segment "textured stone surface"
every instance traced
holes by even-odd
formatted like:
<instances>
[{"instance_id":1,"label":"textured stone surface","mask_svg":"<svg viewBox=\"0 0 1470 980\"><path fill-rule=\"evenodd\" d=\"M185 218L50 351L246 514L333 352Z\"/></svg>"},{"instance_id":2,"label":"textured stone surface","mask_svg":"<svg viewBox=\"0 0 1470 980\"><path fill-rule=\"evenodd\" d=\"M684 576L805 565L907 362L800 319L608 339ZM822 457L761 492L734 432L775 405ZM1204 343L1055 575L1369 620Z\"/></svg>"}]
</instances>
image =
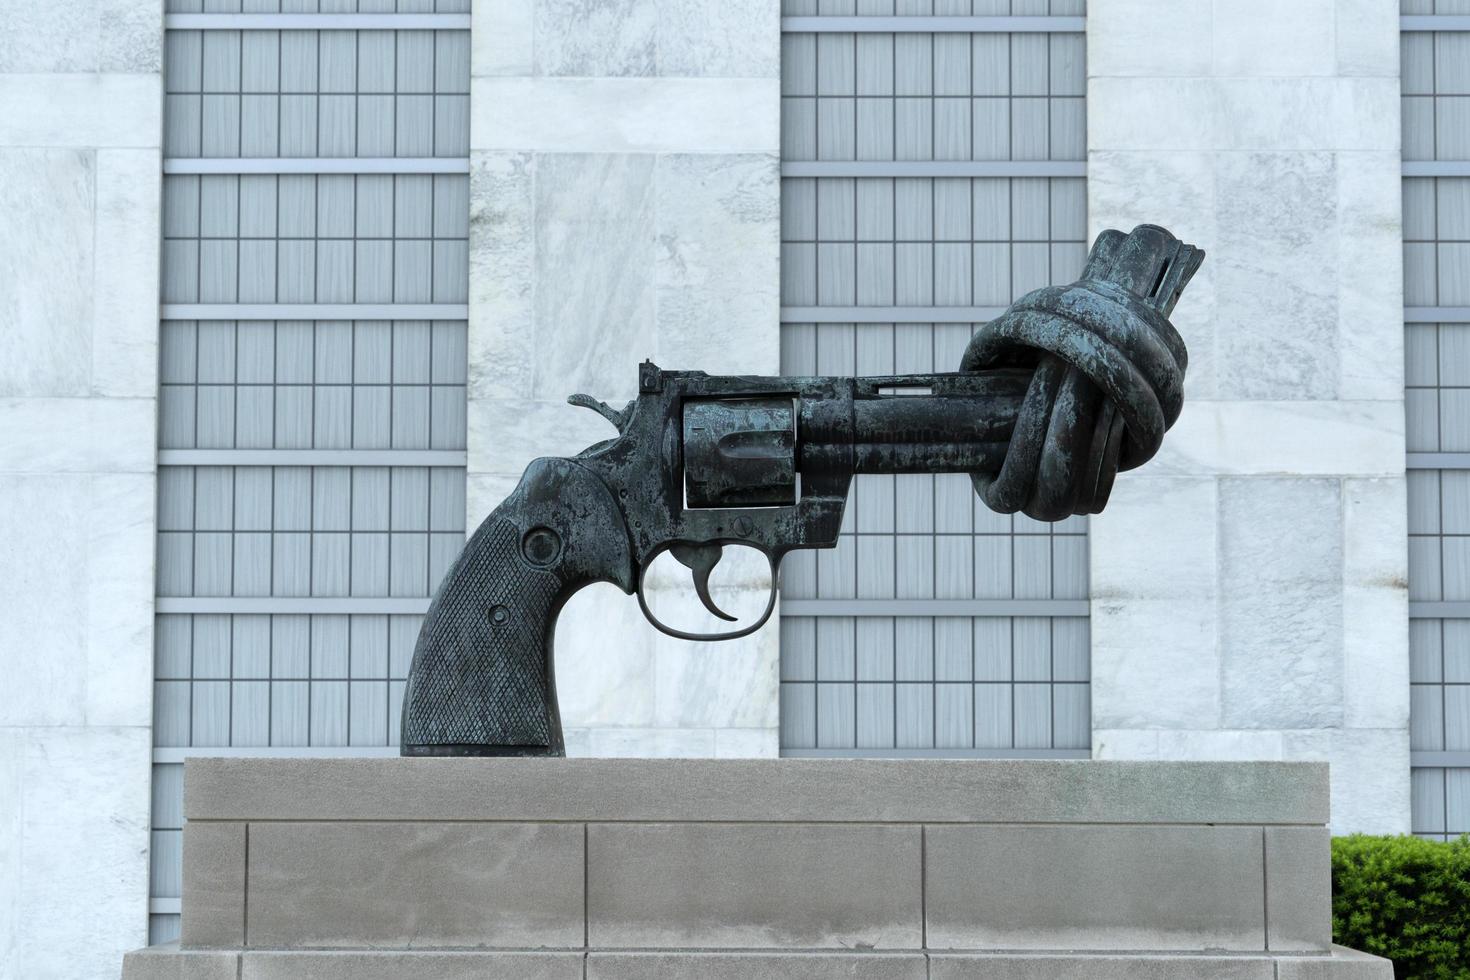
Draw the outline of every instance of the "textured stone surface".
<instances>
[{"instance_id":1,"label":"textured stone surface","mask_svg":"<svg viewBox=\"0 0 1470 980\"><path fill-rule=\"evenodd\" d=\"M655 280L646 273L655 262L655 214L654 157L645 154L569 153L538 157L535 182L536 248L533 282L556 285L536 290L534 322L548 326L538 333L532 385L532 396L558 402L574 391L596 392L603 399L636 385L636 352L653 350L655 333ZM601 439L614 434L603 421Z\"/></svg>"},{"instance_id":2,"label":"textured stone surface","mask_svg":"<svg viewBox=\"0 0 1470 980\"><path fill-rule=\"evenodd\" d=\"M589 944L595 947L913 948L922 945L920 829L912 826L669 824L635 825L595 824L588 827L587 907Z\"/></svg>"},{"instance_id":3,"label":"textured stone surface","mask_svg":"<svg viewBox=\"0 0 1470 980\"><path fill-rule=\"evenodd\" d=\"M130 0L55 0L44 5L6 4L6 31L0 37L0 72L102 72L157 73L161 68L162 40L157 9L151 4Z\"/></svg>"},{"instance_id":4,"label":"textured stone surface","mask_svg":"<svg viewBox=\"0 0 1470 980\"><path fill-rule=\"evenodd\" d=\"M1188 405L1146 472L1149 477L1184 475L1243 475L1365 476L1395 478L1402 473L1402 451L1394 456L1392 447L1404 439L1404 414L1396 401L1196 401Z\"/></svg>"},{"instance_id":5,"label":"textured stone surface","mask_svg":"<svg viewBox=\"0 0 1470 980\"><path fill-rule=\"evenodd\" d=\"M1296 729L1334 727L1343 723L1342 536L1340 484L1333 480L1277 479L1221 480L1220 535L1222 696L1223 727Z\"/></svg>"},{"instance_id":6,"label":"textured stone surface","mask_svg":"<svg viewBox=\"0 0 1470 980\"><path fill-rule=\"evenodd\" d=\"M1295 959L1280 959L1277 966L1277 980L1392 980L1394 974L1393 965L1387 960L1337 946L1333 946L1331 959L1303 957Z\"/></svg>"},{"instance_id":7,"label":"textured stone surface","mask_svg":"<svg viewBox=\"0 0 1470 980\"><path fill-rule=\"evenodd\" d=\"M1334 947L1331 956L1231 957L1216 955L1148 955L984 953L881 954L857 952L825 953L592 953L586 957L586 980L838 980L1176 980L1181 977L1202 980L1392 980L1392 968L1388 961ZM582 980L583 953L525 952L456 953L427 951L368 953L342 951L225 953L180 951L174 946L158 946L128 954L122 980L284 980L305 976L320 980L472 980Z\"/></svg>"},{"instance_id":8,"label":"textured stone surface","mask_svg":"<svg viewBox=\"0 0 1470 980\"><path fill-rule=\"evenodd\" d=\"M1216 956L1118 956L1063 954L1053 955L955 955L931 954L929 980L1183 980L1275 980L1273 961L1262 958L1231 958Z\"/></svg>"},{"instance_id":9,"label":"textured stone surface","mask_svg":"<svg viewBox=\"0 0 1470 980\"><path fill-rule=\"evenodd\" d=\"M607 77L654 75L655 70L658 9L651 0L537 0L534 13L534 74L540 76Z\"/></svg>"},{"instance_id":10,"label":"textured stone surface","mask_svg":"<svg viewBox=\"0 0 1470 980\"><path fill-rule=\"evenodd\" d=\"M0 121L0 147L135 147L157 150L161 147L162 83L158 73L148 74L0 74L0 101L8 110ZM153 29L161 32L161 25L155 20Z\"/></svg>"},{"instance_id":11,"label":"textured stone surface","mask_svg":"<svg viewBox=\"0 0 1470 980\"><path fill-rule=\"evenodd\" d=\"M92 301L91 390L99 395L154 399L158 377L158 322L153 308L157 301L160 262L156 227L161 214L161 155L157 149L98 149L95 164L96 203Z\"/></svg>"},{"instance_id":12,"label":"textured stone surface","mask_svg":"<svg viewBox=\"0 0 1470 980\"><path fill-rule=\"evenodd\" d=\"M180 950L176 944L167 944L130 952L123 958L122 973L123 980L240 980L240 953L232 951Z\"/></svg>"},{"instance_id":13,"label":"textured stone surface","mask_svg":"<svg viewBox=\"0 0 1470 980\"><path fill-rule=\"evenodd\" d=\"M252 825L249 859L249 944L262 947L500 946L505 947L570 946L583 938L583 828L569 824L347 823L265 823Z\"/></svg>"},{"instance_id":14,"label":"textured stone surface","mask_svg":"<svg viewBox=\"0 0 1470 980\"><path fill-rule=\"evenodd\" d=\"M568 152L769 153L779 145L779 82L771 78L499 78L475 77L471 84L472 144L476 149Z\"/></svg>"},{"instance_id":15,"label":"textured stone surface","mask_svg":"<svg viewBox=\"0 0 1470 980\"><path fill-rule=\"evenodd\" d=\"M1328 761L1331 769L1332 812L1331 829L1336 834L1355 832L1375 834L1401 833L1410 823L1409 736L1405 727L1379 729L1357 728L1283 732L1283 758Z\"/></svg>"},{"instance_id":16,"label":"textured stone surface","mask_svg":"<svg viewBox=\"0 0 1470 980\"><path fill-rule=\"evenodd\" d=\"M1323 897L1332 894L1330 836L1326 828L1304 827L1270 827L1265 829L1265 847L1267 930L1268 947L1274 951L1323 951L1331 947L1331 905Z\"/></svg>"},{"instance_id":17,"label":"textured stone surface","mask_svg":"<svg viewBox=\"0 0 1470 980\"><path fill-rule=\"evenodd\" d=\"M655 272L657 295L658 356L667 366L688 369L710 364L709 371L735 374L768 368L772 353L751 346L751 333L775 335L779 327L779 158L774 154L733 155L703 153L660 156L658 161L657 262Z\"/></svg>"},{"instance_id":18,"label":"textured stone surface","mask_svg":"<svg viewBox=\"0 0 1470 980\"><path fill-rule=\"evenodd\" d=\"M925 844L927 940L935 948L1180 950L1263 950L1265 929L1261 830L1247 827L928 827Z\"/></svg>"},{"instance_id":19,"label":"textured stone surface","mask_svg":"<svg viewBox=\"0 0 1470 980\"><path fill-rule=\"evenodd\" d=\"M583 954L562 952L517 952L475 953L416 951L412 952L358 952L354 951L306 952L260 951L243 954L239 980L297 980L306 976L314 980L583 980Z\"/></svg>"},{"instance_id":20,"label":"textured stone surface","mask_svg":"<svg viewBox=\"0 0 1470 980\"><path fill-rule=\"evenodd\" d=\"M240 947L246 943L246 898L247 830L243 822L193 822L186 825L183 835L183 877L182 904L188 911L182 915L180 942L186 947Z\"/></svg>"},{"instance_id":21,"label":"textured stone surface","mask_svg":"<svg viewBox=\"0 0 1470 980\"><path fill-rule=\"evenodd\" d=\"M1320 765L1188 763L1155 764L1052 761L792 759L768 760L416 759L196 758L187 759L185 816L190 819L298 820L451 820L732 821L1096 823L1326 823L1328 807L1326 768Z\"/></svg>"},{"instance_id":22,"label":"textured stone surface","mask_svg":"<svg viewBox=\"0 0 1470 980\"><path fill-rule=\"evenodd\" d=\"M0 979L17 980L41 977L89 978L115 976L124 952L146 942L145 915L148 891L149 737L147 727L80 727L38 726L0 729L0 831L6 839L0 845ZM83 901L89 914L77 914Z\"/></svg>"},{"instance_id":23,"label":"textured stone surface","mask_svg":"<svg viewBox=\"0 0 1470 980\"><path fill-rule=\"evenodd\" d=\"M682 980L697 977L701 980L862 980L926 980L926 958L922 954L816 953L692 953L591 953L587 960L587 980Z\"/></svg>"},{"instance_id":24,"label":"textured stone surface","mask_svg":"<svg viewBox=\"0 0 1470 980\"><path fill-rule=\"evenodd\" d=\"M93 243L97 176L95 151L66 148L27 148L0 150L0 237L11 243L0 258L0 288L7 300L0 310L0 396L51 395L86 395L91 381Z\"/></svg>"}]
</instances>

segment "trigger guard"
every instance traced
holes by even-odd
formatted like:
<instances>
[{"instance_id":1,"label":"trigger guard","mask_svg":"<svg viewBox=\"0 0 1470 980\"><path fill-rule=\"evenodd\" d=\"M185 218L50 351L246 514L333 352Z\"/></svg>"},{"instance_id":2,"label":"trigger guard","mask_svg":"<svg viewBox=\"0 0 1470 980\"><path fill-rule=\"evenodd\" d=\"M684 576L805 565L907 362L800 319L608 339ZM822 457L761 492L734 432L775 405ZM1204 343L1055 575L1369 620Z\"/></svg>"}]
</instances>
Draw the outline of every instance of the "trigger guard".
<instances>
[{"instance_id":1,"label":"trigger guard","mask_svg":"<svg viewBox=\"0 0 1470 980\"><path fill-rule=\"evenodd\" d=\"M693 633L671 627L661 622L650 608L645 597L646 567L640 573L636 593L640 608L647 621L662 633L680 639L711 642L735 639L750 635L766 625L773 613L778 590L778 567L776 561L770 561L771 585L765 609L755 623L742 629L720 633L707 634Z\"/></svg>"}]
</instances>

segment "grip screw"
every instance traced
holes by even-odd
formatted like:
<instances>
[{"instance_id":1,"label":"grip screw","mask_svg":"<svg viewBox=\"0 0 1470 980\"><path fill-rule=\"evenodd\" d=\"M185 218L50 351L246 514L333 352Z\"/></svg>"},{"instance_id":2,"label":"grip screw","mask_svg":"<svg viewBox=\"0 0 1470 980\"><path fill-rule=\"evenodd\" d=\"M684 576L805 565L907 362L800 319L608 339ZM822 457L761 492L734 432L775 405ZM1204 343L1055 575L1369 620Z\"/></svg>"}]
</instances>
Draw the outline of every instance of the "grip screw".
<instances>
[{"instance_id":1,"label":"grip screw","mask_svg":"<svg viewBox=\"0 0 1470 980\"><path fill-rule=\"evenodd\" d=\"M491 608L489 615L491 622L496 625L503 625L507 623L510 617L508 609L502 605L496 605Z\"/></svg>"},{"instance_id":2,"label":"grip screw","mask_svg":"<svg viewBox=\"0 0 1470 980\"><path fill-rule=\"evenodd\" d=\"M524 557L533 565L544 566L552 564L559 556L562 544L559 535L549 527L539 526L530 530L523 539L522 548Z\"/></svg>"}]
</instances>

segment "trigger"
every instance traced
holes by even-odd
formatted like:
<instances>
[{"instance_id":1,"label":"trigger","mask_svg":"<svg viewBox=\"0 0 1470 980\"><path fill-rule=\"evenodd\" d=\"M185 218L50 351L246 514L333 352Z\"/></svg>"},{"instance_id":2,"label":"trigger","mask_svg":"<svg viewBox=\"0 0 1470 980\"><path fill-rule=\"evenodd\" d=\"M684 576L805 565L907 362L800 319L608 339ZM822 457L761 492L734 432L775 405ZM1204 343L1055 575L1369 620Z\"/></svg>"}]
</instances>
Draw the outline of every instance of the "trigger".
<instances>
[{"instance_id":1,"label":"trigger","mask_svg":"<svg viewBox=\"0 0 1470 980\"><path fill-rule=\"evenodd\" d=\"M727 614L715 604L709 592L709 576L722 557L723 549L720 544L694 544L676 543L670 546L670 551L677 560L692 571L696 593L707 610L721 619L733 622L738 618Z\"/></svg>"}]
</instances>

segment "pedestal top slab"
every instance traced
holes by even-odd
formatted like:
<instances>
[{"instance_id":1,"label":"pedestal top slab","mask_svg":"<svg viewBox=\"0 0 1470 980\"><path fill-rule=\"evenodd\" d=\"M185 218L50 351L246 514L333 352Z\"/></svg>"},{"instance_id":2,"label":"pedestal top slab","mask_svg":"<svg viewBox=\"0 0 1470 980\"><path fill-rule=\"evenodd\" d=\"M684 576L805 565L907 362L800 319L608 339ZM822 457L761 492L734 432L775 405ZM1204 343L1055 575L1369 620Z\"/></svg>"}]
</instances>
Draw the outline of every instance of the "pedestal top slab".
<instances>
[{"instance_id":1,"label":"pedestal top slab","mask_svg":"<svg viewBox=\"0 0 1470 980\"><path fill-rule=\"evenodd\" d=\"M195 758L186 760L185 815L189 820L567 821L971 823L1326 824L1329 814L1328 766L1321 763L791 759L768 760L432 758Z\"/></svg>"}]
</instances>

